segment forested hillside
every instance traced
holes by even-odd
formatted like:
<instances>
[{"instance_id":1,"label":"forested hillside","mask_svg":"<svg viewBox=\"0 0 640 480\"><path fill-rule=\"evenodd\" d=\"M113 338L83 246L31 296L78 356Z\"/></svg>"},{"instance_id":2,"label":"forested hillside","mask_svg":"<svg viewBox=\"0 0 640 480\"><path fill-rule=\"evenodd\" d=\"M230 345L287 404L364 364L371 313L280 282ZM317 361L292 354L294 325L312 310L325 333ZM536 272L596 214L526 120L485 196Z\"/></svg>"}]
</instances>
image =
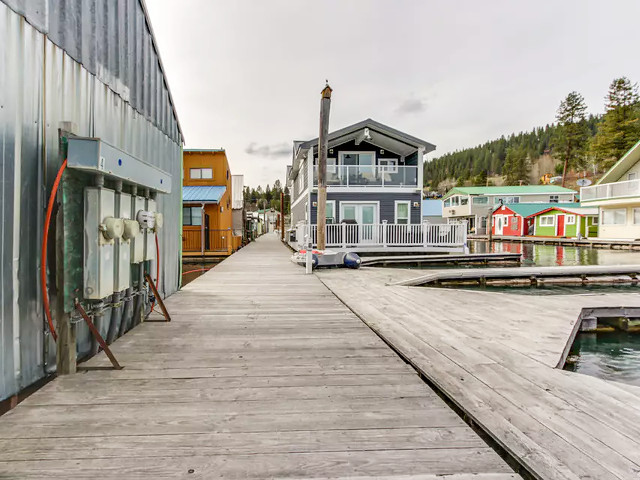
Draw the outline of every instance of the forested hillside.
<instances>
[{"instance_id":1,"label":"forested hillside","mask_svg":"<svg viewBox=\"0 0 640 480\"><path fill-rule=\"evenodd\" d=\"M602 171L608 167L640 139L640 102L637 85L624 78L614 79L605 98L605 114L600 116L586 115L587 107L580 93L572 92L562 101L555 116L556 122L530 131L501 137L478 146L449 153L424 164L424 184L432 190L444 189L440 182L459 185L486 185L488 177L503 176L501 180L508 184L528 183L532 164L545 153L559 161L559 171L543 173L561 174L565 171L595 169Z\"/></svg>"}]
</instances>

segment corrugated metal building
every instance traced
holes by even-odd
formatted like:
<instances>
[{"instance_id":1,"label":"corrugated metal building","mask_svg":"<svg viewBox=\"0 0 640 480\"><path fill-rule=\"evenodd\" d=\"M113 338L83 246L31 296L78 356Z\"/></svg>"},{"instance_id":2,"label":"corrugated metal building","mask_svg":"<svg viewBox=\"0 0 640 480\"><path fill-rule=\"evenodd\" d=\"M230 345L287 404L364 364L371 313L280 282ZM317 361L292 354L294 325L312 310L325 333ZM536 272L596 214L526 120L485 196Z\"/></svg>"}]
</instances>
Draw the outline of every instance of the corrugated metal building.
<instances>
[{"instance_id":1,"label":"corrugated metal building","mask_svg":"<svg viewBox=\"0 0 640 480\"><path fill-rule=\"evenodd\" d=\"M158 205L166 220L159 237L163 253L159 289L166 294L174 292L179 286L182 135L143 0L0 0L0 284L0 401L7 398L55 369L55 347L45 326L39 283L40 248L47 197L60 162L58 129L63 126L80 136L99 137L117 147L164 170L173 176L175 186L171 194L158 196ZM78 353L87 349L89 338L86 330L78 330Z\"/></svg>"}]
</instances>

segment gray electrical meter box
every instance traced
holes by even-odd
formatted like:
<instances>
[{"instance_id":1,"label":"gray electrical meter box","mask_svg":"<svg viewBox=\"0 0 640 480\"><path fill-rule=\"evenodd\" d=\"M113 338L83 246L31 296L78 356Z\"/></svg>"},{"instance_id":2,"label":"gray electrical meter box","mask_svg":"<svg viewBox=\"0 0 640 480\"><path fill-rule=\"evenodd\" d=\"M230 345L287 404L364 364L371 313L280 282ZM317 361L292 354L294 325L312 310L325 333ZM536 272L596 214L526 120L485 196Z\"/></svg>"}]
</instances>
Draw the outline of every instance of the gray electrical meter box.
<instances>
[{"instance_id":1,"label":"gray electrical meter box","mask_svg":"<svg viewBox=\"0 0 640 480\"><path fill-rule=\"evenodd\" d=\"M113 293L114 289L114 274L115 242L121 238L124 229L122 220L115 217L115 191L100 187L85 187L84 197L84 299L101 299Z\"/></svg>"},{"instance_id":2,"label":"gray electrical meter box","mask_svg":"<svg viewBox=\"0 0 640 480\"><path fill-rule=\"evenodd\" d=\"M132 202L130 194L115 192L116 206L116 216L124 222L123 236L115 240L114 259L114 291L119 292L128 288L131 284L131 245L130 247L131 238L140 230L136 222L131 220L131 210Z\"/></svg>"},{"instance_id":3,"label":"gray electrical meter box","mask_svg":"<svg viewBox=\"0 0 640 480\"><path fill-rule=\"evenodd\" d=\"M146 225L145 232L146 243L144 260L156 260L155 231L155 216L157 209L156 201L152 199L147 199L147 206L146 211L143 217L144 217Z\"/></svg>"},{"instance_id":4,"label":"gray electrical meter box","mask_svg":"<svg viewBox=\"0 0 640 480\"><path fill-rule=\"evenodd\" d=\"M145 233L137 218L138 212L145 211L145 198L140 196L134 196L132 199L132 218L135 219L139 226L139 232L131 239L131 263L137 264L144 261L145 239Z\"/></svg>"}]
</instances>

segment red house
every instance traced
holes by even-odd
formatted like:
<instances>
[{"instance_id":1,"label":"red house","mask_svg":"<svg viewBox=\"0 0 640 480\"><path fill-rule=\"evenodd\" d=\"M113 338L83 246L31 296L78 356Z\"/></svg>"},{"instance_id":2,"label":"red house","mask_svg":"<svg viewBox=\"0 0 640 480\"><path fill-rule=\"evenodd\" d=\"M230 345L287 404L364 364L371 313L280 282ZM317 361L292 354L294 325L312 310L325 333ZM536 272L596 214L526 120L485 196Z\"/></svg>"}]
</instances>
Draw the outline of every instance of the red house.
<instances>
[{"instance_id":1,"label":"red house","mask_svg":"<svg viewBox=\"0 0 640 480\"><path fill-rule=\"evenodd\" d=\"M492 215L492 234L495 236L520 236L533 235L534 231L535 215L551 208L555 208L565 206L574 206L578 204L543 203L513 203L515 204L501 205L495 208Z\"/></svg>"}]
</instances>

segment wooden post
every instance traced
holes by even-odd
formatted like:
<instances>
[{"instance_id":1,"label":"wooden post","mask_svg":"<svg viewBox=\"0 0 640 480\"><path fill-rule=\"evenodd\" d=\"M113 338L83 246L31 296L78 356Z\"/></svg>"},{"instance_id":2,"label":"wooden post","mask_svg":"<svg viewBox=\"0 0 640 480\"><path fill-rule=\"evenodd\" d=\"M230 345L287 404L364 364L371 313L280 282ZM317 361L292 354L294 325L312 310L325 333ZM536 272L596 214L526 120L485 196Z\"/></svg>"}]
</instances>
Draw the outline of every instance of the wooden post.
<instances>
[{"instance_id":1,"label":"wooden post","mask_svg":"<svg viewBox=\"0 0 640 480\"><path fill-rule=\"evenodd\" d=\"M284 242L285 238L284 230L285 226L284 205L284 192L280 192L280 225L281 241Z\"/></svg>"},{"instance_id":2,"label":"wooden post","mask_svg":"<svg viewBox=\"0 0 640 480\"><path fill-rule=\"evenodd\" d=\"M326 243L325 235L326 225L326 168L328 144L328 128L332 88L327 83L322 92L320 116L320 126L318 146L318 196L317 219L317 246L318 250L324 250ZM310 163L314 157L311 155Z\"/></svg>"}]
</instances>

